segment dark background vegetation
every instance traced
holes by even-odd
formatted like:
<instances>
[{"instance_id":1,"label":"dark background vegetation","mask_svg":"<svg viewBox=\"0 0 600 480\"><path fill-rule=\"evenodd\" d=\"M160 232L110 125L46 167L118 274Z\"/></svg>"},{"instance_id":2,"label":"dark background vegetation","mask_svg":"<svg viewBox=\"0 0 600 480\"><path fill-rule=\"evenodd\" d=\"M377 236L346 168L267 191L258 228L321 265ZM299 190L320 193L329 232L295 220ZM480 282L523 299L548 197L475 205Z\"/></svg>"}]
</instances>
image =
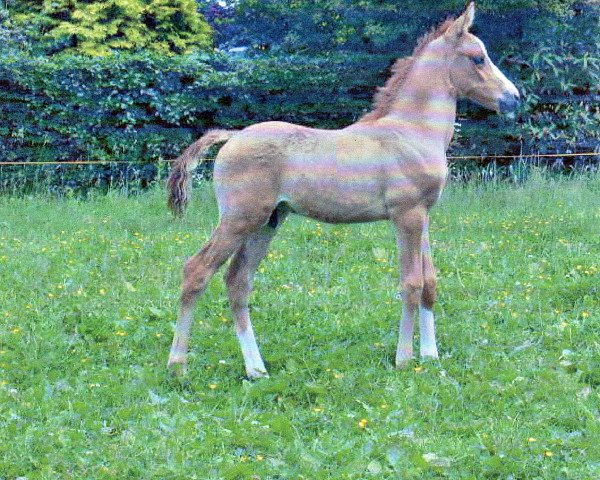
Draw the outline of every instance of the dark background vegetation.
<instances>
[{"instance_id":1,"label":"dark background vegetation","mask_svg":"<svg viewBox=\"0 0 600 480\"><path fill-rule=\"evenodd\" d=\"M161 168L160 162L172 158L210 127L239 128L263 120L283 120L322 128L338 128L348 125L368 111L376 87L384 83L393 59L410 53L418 37L449 14L458 15L464 7L464 1L371 1L243 0L232 2L181 0L127 0L34 2L26 0L7 0L0 9L0 162L50 162L70 160L126 161L131 163L93 166L1 167L0 187L25 186L43 180L73 188L135 179L143 187L153 182ZM474 32L483 40L496 64L517 84L526 100L514 121L464 102L459 106L459 127L449 154L460 155L584 152L600 150L600 8L595 1L488 0L479 2ZM575 160L588 168L597 168L598 156ZM571 158L551 160L561 167L572 167Z\"/></svg>"}]
</instances>

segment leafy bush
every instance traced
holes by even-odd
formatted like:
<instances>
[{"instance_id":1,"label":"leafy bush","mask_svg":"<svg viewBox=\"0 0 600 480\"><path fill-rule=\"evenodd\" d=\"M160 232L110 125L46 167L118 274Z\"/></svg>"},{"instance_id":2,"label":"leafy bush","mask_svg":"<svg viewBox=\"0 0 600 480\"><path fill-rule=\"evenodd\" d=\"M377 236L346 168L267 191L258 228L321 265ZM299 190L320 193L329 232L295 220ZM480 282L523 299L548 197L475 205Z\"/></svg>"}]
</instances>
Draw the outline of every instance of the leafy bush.
<instances>
[{"instance_id":1,"label":"leafy bush","mask_svg":"<svg viewBox=\"0 0 600 480\"><path fill-rule=\"evenodd\" d=\"M378 71L384 68L386 59L369 59L370 65L363 61L361 69L354 69L356 60L294 57L253 59L232 59L222 55L197 55L166 58L147 54L89 58L85 57L33 58L15 54L0 58L0 86L5 93L0 106L0 115L6 120L0 128L0 158L5 161L111 160L115 161L152 162L173 158L206 129L215 126L239 128L258 121L277 119L334 128L352 122L369 104L370 91ZM356 82L364 90L357 93Z\"/></svg>"},{"instance_id":2,"label":"leafy bush","mask_svg":"<svg viewBox=\"0 0 600 480\"><path fill-rule=\"evenodd\" d=\"M259 50L270 50L295 54L300 52L313 55L336 51L348 51L395 55L409 53L417 37L450 14L456 16L462 12L467 2L463 0L424 0L417 2L400 2L392 0L367 1L363 0L262 0L238 0L224 4L218 0L200 0L205 16L214 26L217 43L227 48L242 45ZM494 22L493 34L497 40L508 39L514 42L516 31L532 18L551 15L568 16L577 0L477 0L477 22L483 26L492 17ZM502 29L498 29L498 21L504 24Z\"/></svg>"},{"instance_id":3,"label":"leafy bush","mask_svg":"<svg viewBox=\"0 0 600 480\"><path fill-rule=\"evenodd\" d=\"M575 151L579 149L592 149L600 147L600 31L598 17L590 13L589 15L580 15L569 23L559 25L540 18L539 26L545 33L535 44L532 54L526 58L521 54L514 57L523 67L522 80L521 84L525 94L528 115L523 124L523 136L526 140L526 147L534 146L546 151Z\"/></svg>"},{"instance_id":4,"label":"leafy bush","mask_svg":"<svg viewBox=\"0 0 600 480\"><path fill-rule=\"evenodd\" d=\"M14 24L26 31L40 49L45 53L75 52L93 56L110 54L115 51L139 51L143 49L169 55L193 52L199 50L206 50L212 47L212 30L199 12L195 0L102 0L90 2L83 0L56 0L43 2L26 0L12 0L11 7Z\"/></svg>"}]
</instances>

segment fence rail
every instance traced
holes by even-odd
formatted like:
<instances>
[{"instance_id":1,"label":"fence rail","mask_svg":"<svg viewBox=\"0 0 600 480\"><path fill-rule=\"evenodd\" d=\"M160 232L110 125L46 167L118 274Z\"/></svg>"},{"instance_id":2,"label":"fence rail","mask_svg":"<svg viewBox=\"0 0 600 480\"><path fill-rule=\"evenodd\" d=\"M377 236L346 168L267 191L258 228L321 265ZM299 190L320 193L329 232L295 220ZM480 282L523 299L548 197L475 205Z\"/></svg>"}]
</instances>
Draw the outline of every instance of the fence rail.
<instances>
[{"instance_id":1,"label":"fence rail","mask_svg":"<svg viewBox=\"0 0 600 480\"><path fill-rule=\"evenodd\" d=\"M70 160L54 162L43 162L39 161L21 162L0 161L0 166L18 166L41 165L89 165L112 164L151 164L172 163L175 159L152 162L135 161L121 160ZM600 157L600 151L598 152L593 152L542 154L503 155L485 155L447 156L448 160L461 160L474 159L484 160L507 159L544 158L582 157L583 156L596 156ZM215 160L216 157L205 157L206 160Z\"/></svg>"}]
</instances>

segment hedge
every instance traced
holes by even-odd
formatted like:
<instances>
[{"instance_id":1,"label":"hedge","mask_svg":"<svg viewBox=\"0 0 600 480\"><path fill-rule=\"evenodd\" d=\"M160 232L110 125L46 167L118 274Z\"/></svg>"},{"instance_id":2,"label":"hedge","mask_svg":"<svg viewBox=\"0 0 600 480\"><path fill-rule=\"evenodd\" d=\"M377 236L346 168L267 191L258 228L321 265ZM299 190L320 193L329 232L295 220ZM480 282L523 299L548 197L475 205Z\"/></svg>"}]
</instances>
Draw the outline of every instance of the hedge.
<instances>
[{"instance_id":1,"label":"hedge","mask_svg":"<svg viewBox=\"0 0 600 480\"><path fill-rule=\"evenodd\" d=\"M392 57L340 52L319 57L298 55L246 57L233 57L220 53L170 57L166 58L146 53L95 58L79 57L33 57L13 50L0 57L0 161L15 162L81 160L130 161L138 166L73 170L72 179L63 170L59 177L73 185L104 184L115 178L129 178L132 170L148 184L160 169L142 166L176 157L183 148L210 127L237 128L265 120L282 120L323 128L340 128L353 122L368 110L376 86L384 83ZM600 113L598 107L600 96L600 47L597 23L584 18L554 27L556 31L528 47L535 54L525 55L522 45L505 51L496 63L514 80L524 93L525 104L516 121L464 103L459 108L460 128L451 147L451 154L517 154L521 152L556 152L600 149ZM21 172L22 182L34 181Z\"/></svg>"}]
</instances>

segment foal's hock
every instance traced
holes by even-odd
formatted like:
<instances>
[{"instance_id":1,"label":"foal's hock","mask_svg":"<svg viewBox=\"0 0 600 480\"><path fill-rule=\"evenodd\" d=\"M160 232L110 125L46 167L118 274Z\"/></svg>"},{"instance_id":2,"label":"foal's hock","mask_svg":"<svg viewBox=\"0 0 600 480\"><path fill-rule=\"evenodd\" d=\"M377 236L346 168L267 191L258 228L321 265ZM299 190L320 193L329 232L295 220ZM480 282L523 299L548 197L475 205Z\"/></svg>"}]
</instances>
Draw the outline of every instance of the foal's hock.
<instances>
[{"instance_id":1,"label":"foal's hock","mask_svg":"<svg viewBox=\"0 0 600 480\"><path fill-rule=\"evenodd\" d=\"M402 313L395 365L402 368L413 356L414 317L419 317L421 357L438 358L433 309L436 295L436 281L428 233L428 213L441 194L448 172L446 152L453 134L458 97L466 97L499 112L513 111L519 103L519 92L491 61L481 40L468 31L473 21L475 8L472 2L459 18L447 20L420 39L412 55L396 61L392 76L376 95L373 110L354 124L339 130L322 130L281 122L258 123L239 131L212 130L189 147L175 162L168 181L170 207L177 214L182 214L188 199L189 174L212 144L224 142L214 164L214 185L221 221L203 248L186 262L181 295L181 308L167 365L177 374L185 371L193 307L196 299L218 268L232 256L225 278L248 378L267 375L254 335L248 304L254 274L274 235L290 212L331 223L367 222L387 219L394 223L401 255L400 288L402 295Z\"/></svg>"}]
</instances>

